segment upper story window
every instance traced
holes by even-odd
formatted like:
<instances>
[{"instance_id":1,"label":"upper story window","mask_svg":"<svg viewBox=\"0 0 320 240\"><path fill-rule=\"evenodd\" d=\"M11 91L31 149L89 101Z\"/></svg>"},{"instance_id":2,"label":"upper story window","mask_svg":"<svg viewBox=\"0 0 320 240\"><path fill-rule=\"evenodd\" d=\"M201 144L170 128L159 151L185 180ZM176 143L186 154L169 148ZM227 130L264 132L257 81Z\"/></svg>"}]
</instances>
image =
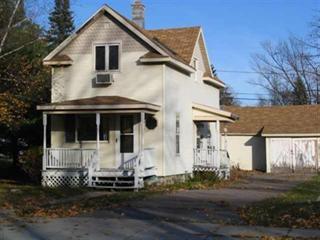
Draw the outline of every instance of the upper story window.
<instances>
[{"instance_id":1,"label":"upper story window","mask_svg":"<svg viewBox=\"0 0 320 240\"><path fill-rule=\"evenodd\" d=\"M198 70L199 66L199 62L197 58L194 58L193 61L193 66L195 70Z\"/></svg>"},{"instance_id":2,"label":"upper story window","mask_svg":"<svg viewBox=\"0 0 320 240\"><path fill-rule=\"evenodd\" d=\"M95 45L95 70L98 71L119 71L120 69L120 44L98 44L100 45Z\"/></svg>"},{"instance_id":3,"label":"upper story window","mask_svg":"<svg viewBox=\"0 0 320 240\"><path fill-rule=\"evenodd\" d=\"M195 81L199 80L198 79L198 73L197 73L199 66L199 60L197 58L193 58L193 66L196 71L194 75L195 77Z\"/></svg>"}]
</instances>

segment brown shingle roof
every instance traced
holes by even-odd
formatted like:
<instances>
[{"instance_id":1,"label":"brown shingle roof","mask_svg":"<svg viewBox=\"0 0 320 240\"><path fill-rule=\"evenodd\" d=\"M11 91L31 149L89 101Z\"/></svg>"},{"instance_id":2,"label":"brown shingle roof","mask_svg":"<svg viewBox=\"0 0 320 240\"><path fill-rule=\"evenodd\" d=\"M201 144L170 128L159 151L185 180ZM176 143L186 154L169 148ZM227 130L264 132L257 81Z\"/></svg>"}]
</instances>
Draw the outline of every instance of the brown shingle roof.
<instances>
[{"instance_id":1,"label":"brown shingle roof","mask_svg":"<svg viewBox=\"0 0 320 240\"><path fill-rule=\"evenodd\" d=\"M131 104L146 104L155 105L148 103L118 96L98 96L96 97L88 98L72 100L59 102L47 104L47 105L66 106L75 105L73 106L79 105L77 106L84 105L108 105Z\"/></svg>"},{"instance_id":2,"label":"brown shingle roof","mask_svg":"<svg viewBox=\"0 0 320 240\"><path fill-rule=\"evenodd\" d=\"M320 134L320 105L300 105L298 106L265 107L225 107L225 110L229 111L238 115L240 119L234 123L225 125L229 134L269 134Z\"/></svg>"},{"instance_id":3,"label":"brown shingle roof","mask_svg":"<svg viewBox=\"0 0 320 240\"><path fill-rule=\"evenodd\" d=\"M145 31L154 39L162 44L169 49L176 55L183 60L186 64L190 64L195 46L200 32L200 27L189 27L185 28L174 28L170 29L148 30Z\"/></svg>"}]
</instances>

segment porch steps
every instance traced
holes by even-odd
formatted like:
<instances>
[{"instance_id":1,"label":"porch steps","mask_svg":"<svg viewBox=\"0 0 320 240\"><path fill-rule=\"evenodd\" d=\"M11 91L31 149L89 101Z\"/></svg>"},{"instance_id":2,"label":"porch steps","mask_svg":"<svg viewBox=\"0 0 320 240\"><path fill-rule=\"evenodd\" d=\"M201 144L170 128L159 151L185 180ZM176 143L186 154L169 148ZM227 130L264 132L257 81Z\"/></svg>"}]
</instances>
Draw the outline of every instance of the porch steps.
<instances>
[{"instance_id":1,"label":"porch steps","mask_svg":"<svg viewBox=\"0 0 320 240\"><path fill-rule=\"evenodd\" d=\"M139 187L135 186L134 170L108 169L100 169L99 171L95 171L92 176L91 185L90 187L96 188L107 189L134 189L141 188L142 185L143 187L143 180L139 182Z\"/></svg>"}]
</instances>

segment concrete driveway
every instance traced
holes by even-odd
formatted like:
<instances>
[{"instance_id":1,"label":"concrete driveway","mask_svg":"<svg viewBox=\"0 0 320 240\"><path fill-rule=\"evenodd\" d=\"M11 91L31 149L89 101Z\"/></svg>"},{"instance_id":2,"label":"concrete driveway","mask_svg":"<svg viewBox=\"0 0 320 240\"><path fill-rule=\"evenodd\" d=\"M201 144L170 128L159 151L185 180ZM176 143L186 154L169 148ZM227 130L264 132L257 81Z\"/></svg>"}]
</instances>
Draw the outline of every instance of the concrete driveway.
<instances>
[{"instance_id":1,"label":"concrete driveway","mask_svg":"<svg viewBox=\"0 0 320 240\"><path fill-rule=\"evenodd\" d=\"M280 228L248 227L238 217L237 209L245 205L268 198L277 196L298 184L308 179L311 175L268 175L258 174L249 177L227 188L212 190L183 191L174 193L155 196L144 200L132 201L120 207L101 211L85 216L51 220L38 219L33 223L27 223L22 220L12 218L8 220L8 216L2 213L2 218L7 220L1 224L1 215L0 218L0 240L5 239L82 239L206 239L258 239L262 236L281 236L304 237L308 239L312 237L320 237L320 230L296 230Z\"/></svg>"}]
</instances>

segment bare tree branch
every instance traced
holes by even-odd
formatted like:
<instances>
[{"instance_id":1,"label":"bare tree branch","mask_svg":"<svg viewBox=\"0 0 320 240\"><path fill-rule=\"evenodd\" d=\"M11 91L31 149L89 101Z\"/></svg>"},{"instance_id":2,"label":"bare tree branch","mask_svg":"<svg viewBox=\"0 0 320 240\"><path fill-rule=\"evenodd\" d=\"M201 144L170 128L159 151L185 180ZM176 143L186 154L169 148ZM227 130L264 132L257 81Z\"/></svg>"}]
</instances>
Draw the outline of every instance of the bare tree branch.
<instances>
[{"instance_id":1,"label":"bare tree branch","mask_svg":"<svg viewBox=\"0 0 320 240\"><path fill-rule=\"evenodd\" d=\"M2 53L4 45L6 41L8 35L13 23L13 20L19 7L21 3L21 0L17 0L15 7L13 11L9 20L7 28L3 37L0 43L0 54Z\"/></svg>"}]
</instances>

